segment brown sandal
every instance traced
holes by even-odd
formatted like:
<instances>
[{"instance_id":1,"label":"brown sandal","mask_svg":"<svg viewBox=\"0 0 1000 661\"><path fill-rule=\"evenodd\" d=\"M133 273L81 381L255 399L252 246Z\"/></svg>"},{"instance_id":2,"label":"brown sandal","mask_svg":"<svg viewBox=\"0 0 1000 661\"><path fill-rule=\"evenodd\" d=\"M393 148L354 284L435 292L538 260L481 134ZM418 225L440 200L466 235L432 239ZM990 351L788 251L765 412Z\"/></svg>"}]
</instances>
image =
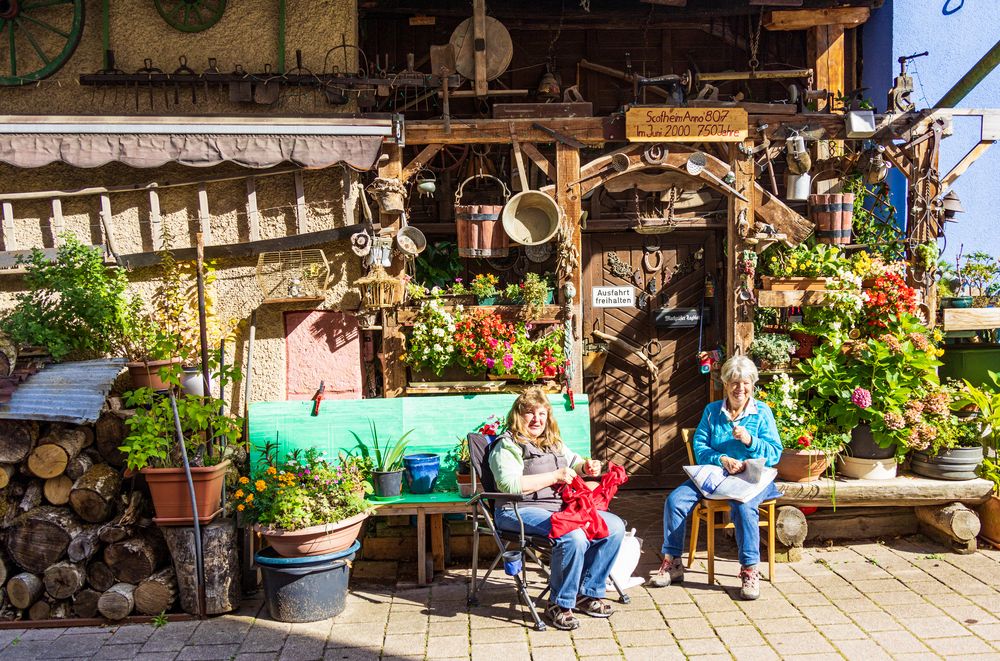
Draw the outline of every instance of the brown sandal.
<instances>
[{"instance_id":1,"label":"brown sandal","mask_svg":"<svg viewBox=\"0 0 1000 661\"><path fill-rule=\"evenodd\" d=\"M608 618L613 614L614 610L612 606L600 598L586 597L581 597L577 603L577 609L581 612L589 616L599 618Z\"/></svg>"},{"instance_id":2,"label":"brown sandal","mask_svg":"<svg viewBox=\"0 0 1000 661\"><path fill-rule=\"evenodd\" d=\"M545 613L552 625L557 629L567 631L574 630L580 627L580 621L576 618L571 609L564 609L555 603L546 608Z\"/></svg>"}]
</instances>

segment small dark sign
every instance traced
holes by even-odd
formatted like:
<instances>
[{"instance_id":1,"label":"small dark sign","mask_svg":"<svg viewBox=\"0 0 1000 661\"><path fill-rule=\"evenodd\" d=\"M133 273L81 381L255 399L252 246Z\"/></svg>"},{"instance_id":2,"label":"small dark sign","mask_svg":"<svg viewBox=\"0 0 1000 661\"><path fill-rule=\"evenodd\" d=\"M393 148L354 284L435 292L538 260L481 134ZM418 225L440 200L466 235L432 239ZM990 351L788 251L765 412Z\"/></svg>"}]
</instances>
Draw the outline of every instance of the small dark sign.
<instances>
[{"instance_id":1,"label":"small dark sign","mask_svg":"<svg viewBox=\"0 0 1000 661\"><path fill-rule=\"evenodd\" d=\"M702 312L701 308L691 307L679 307L669 308L666 307L656 310L654 323L656 327L667 328L690 328L697 327L701 318ZM709 325L711 316L710 317L709 308L705 307L705 312L706 316L705 325Z\"/></svg>"}]
</instances>

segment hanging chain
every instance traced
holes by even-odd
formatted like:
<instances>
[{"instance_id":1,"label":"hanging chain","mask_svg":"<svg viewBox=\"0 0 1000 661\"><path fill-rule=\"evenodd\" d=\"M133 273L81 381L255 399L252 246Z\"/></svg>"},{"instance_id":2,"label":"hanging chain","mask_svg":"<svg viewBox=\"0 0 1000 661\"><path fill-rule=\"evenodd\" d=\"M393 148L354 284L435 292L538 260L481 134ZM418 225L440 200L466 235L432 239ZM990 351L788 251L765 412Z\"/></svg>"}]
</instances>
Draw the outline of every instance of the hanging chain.
<instances>
[{"instance_id":1,"label":"hanging chain","mask_svg":"<svg viewBox=\"0 0 1000 661\"><path fill-rule=\"evenodd\" d=\"M547 66L552 68L554 64L555 50L556 45L560 37L563 26L565 14L565 1L561 2L560 8L559 21L555 33L548 46L547 61Z\"/></svg>"},{"instance_id":2,"label":"hanging chain","mask_svg":"<svg viewBox=\"0 0 1000 661\"><path fill-rule=\"evenodd\" d=\"M757 26L755 31L751 30L749 43L750 47L750 55L749 64L751 71L756 72L757 69L760 63L758 57L760 39L762 30L763 18L763 7L760 12Z\"/></svg>"}]
</instances>

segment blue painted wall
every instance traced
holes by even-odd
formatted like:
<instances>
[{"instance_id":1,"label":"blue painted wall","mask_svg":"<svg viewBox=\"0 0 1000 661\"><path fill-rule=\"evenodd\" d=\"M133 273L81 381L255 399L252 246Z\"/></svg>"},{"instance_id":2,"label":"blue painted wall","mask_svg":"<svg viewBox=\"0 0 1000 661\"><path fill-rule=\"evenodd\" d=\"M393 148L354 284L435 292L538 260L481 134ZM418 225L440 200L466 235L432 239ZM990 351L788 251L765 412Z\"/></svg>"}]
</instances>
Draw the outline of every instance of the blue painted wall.
<instances>
[{"instance_id":1,"label":"blue painted wall","mask_svg":"<svg viewBox=\"0 0 1000 661\"><path fill-rule=\"evenodd\" d=\"M917 59L910 68L915 88L912 98L920 109L929 107L942 97L996 42L1000 34L997 24L998 0L887 0L882 8L875 10L863 29L864 86L869 88L867 93L880 111L885 109L886 95L898 70L896 58L925 50L930 52L929 56ZM984 250L1000 258L1000 146L994 146L959 179L954 187L966 212L957 216L958 224L949 223L946 228L945 256L952 259L962 244L965 251ZM947 172L978 142L979 134L979 118L955 118L955 134L943 141L941 159L942 175ZM1000 67L985 78L958 106L976 108L1000 107Z\"/></svg>"}]
</instances>

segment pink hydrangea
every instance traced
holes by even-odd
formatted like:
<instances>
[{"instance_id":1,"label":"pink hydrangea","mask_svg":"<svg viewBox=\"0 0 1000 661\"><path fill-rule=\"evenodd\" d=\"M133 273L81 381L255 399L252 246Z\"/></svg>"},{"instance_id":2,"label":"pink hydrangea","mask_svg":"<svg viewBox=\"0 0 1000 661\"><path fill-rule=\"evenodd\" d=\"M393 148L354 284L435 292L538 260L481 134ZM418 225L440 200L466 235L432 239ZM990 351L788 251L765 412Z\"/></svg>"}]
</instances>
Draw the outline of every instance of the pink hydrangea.
<instances>
[{"instance_id":1,"label":"pink hydrangea","mask_svg":"<svg viewBox=\"0 0 1000 661\"><path fill-rule=\"evenodd\" d=\"M925 411L933 415L946 415L949 411L949 397L947 393L943 392L935 392L926 396L923 401Z\"/></svg>"},{"instance_id":2,"label":"pink hydrangea","mask_svg":"<svg viewBox=\"0 0 1000 661\"><path fill-rule=\"evenodd\" d=\"M851 401L860 408L866 409L872 405L872 396L870 391L860 387L856 387L851 396Z\"/></svg>"},{"instance_id":3,"label":"pink hydrangea","mask_svg":"<svg viewBox=\"0 0 1000 661\"><path fill-rule=\"evenodd\" d=\"M898 413L890 411L885 413L883 416L883 422L888 429L896 431L901 430L905 427L905 422L903 416Z\"/></svg>"}]
</instances>

